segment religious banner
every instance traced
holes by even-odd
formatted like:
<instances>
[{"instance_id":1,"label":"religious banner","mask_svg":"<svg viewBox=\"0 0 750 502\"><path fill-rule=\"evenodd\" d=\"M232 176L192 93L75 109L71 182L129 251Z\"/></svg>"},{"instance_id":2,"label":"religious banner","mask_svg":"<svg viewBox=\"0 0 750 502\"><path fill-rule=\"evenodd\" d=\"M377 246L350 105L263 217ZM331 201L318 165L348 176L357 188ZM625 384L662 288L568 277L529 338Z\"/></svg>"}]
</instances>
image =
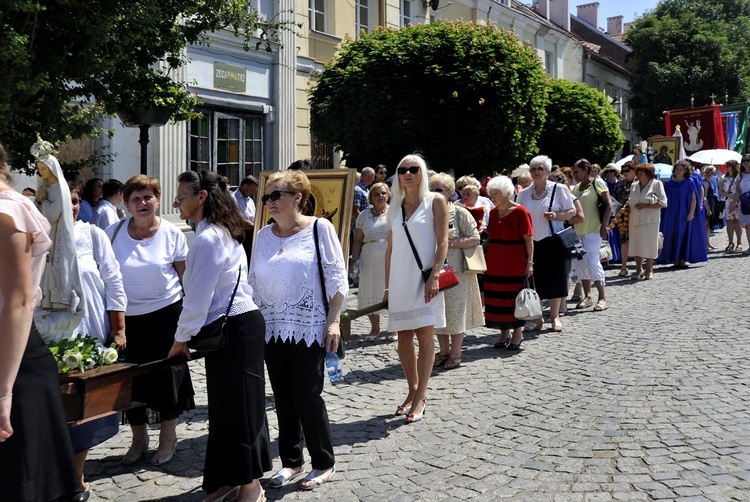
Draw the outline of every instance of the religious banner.
<instances>
[{"instance_id":1,"label":"religious banner","mask_svg":"<svg viewBox=\"0 0 750 502\"><path fill-rule=\"evenodd\" d=\"M725 124L725 135L727 140L727 144L726 148L743 154L747 149L748 139L748 127L750 103L746 102L730 104L721 107L722 114ZM730 141L732 132L736 134L734 141ZM731 118L733 114L736 119Z\"/></svg>"},{"instance_id":2,"label":"religious banner","mask_svg":"<svg viewBox=\"0 0 750 502\"><path fill-rule=\"evenodd\" d=\"M683 146L687 156L705 149L722 149L726 148L721 112L719 105L709 105L711 106L668 111L665 118L667 136L672 136L677 125L682 126Z\"/></svg>"}]
</instances>

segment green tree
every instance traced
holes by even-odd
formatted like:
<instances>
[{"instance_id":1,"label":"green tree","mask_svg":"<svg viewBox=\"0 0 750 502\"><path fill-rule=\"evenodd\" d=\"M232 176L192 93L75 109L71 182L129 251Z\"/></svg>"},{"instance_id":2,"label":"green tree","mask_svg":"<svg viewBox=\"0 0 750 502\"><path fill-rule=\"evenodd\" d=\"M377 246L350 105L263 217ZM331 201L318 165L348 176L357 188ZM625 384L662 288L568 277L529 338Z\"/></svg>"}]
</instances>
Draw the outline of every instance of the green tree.
<instances>
[{"instance_id":1,"label":"green tree","mask_svg":"<svg viewBox=\"0 0 750 502\"><path fill-rule=\"evenodd\" d=\"M362 34L359 41L346 40L333 60L325 66L317 84L310 92L311 130L319 139L336 144L343 152L349 166L355 167L385 163L393 167L405 154L420 151L436 170L454 169L456 175L489 173L494 170L506 171L528 157L536 148L536 139L544 121L547 77L536 53L527 45L521 44L515 35L492 26L460 22L435 22L429 24L397 29L378 28L371 34Z\"/></svg>"},{"instance_id":2,"label":"green tree","mask_svg":"<svg viewBox=\"0 0 750 502\"><path fill-rule=\"evenodd\" d=\"M546 109L547 118L538 141L540 153L550 156L555 164L571 166L579 158L586 158L591 162L603 166L612 161L625 142L618 116L604 94L583 84L556 79L551 82L549 93L549 102Z\"/></svg>"},{"instance_id":3,"label":"green tree","mask_svg":"<svg viewBox=\"0 0 750 502\"><path fill-rule=\"evenodd\" d=\"M281 24L265 20L242 0L175 0L163 1L141 0L4 0L0 6L0 17L3 21L0 37L0 74L4 83L0 88L0 137L16 160L15 166L23 166L29 158L28 150L38 133L51 142L58 144L69 139L103 134L97 126L102 115L112 115L118 109L146 110L155 105L168 107L175 122L190 118L199 99L186 92L186 83L172 80L170 72L186 64L185 49L190 44L208 44L210 32L227 28L243 39L246 50L264 45L268 51Z\"/></svg>"},{"instance_id":4,"label":"green tree","mask_svg":"<svg viewBox=\"0 0 750 502\"><path fill-rule=\"evenodd\" d=\"M750 0L725 0L710 2L702 0L662 0L653 11L636 20L626 34L626 42L633 50L630 60L634 65L631 81L630 107L633 111L634 127L642 137L665 133L663 111L690 107L692 96L696 107L712 103L711 95L716 95L716 102L723 102L726 94L730 103L749 99L747 95L750 71Z\"/></svg>"}]
</instances>

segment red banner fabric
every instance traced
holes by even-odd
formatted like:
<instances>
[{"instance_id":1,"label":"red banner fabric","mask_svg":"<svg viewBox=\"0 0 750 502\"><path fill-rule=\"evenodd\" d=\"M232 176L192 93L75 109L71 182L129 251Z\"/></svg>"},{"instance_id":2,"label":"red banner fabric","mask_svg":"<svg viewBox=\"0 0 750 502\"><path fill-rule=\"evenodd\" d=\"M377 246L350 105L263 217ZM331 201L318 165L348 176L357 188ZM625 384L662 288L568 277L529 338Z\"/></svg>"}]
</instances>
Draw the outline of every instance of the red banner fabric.
<instances>
[{"instance_id":1,"label":"red banner fabric","mask_svg":"<svg viewBox=\"0 0 750 502\"><path fill-rule=\"evenodd\" d=\"M667 111L665 120L667 136L673 135L676 126L680 125L683 132L683 145L687 156L705 149L721 149L726 148L726 144L722 122L721 111L718 104L705 107Z\"/></svg>"}]
</instances>

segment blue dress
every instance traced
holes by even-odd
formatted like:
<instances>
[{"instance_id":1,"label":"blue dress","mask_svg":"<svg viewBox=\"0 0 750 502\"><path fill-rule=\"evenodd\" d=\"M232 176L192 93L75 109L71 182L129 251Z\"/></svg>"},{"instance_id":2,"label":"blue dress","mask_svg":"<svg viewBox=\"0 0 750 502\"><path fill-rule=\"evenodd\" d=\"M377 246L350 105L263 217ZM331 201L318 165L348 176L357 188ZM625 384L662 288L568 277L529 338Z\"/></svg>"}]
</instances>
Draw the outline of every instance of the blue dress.
<instances>
[{"instance_id":1,"label":"blue dress","mask_svg":"<svg viewBox=\"0 0 750 502\"><path fill-rule=\"evenodd\" d=\"M693 223L697 218L702 224L705 220L699 220L699 213L697 205L692 222L687 222L687 215L689 214L692 198L696 193L696 186L693 178L679 181L671 179L664 183L664 189L669 205L661 211L660 230L664 237L663 248L656 261L657 264L677 264L681 261L693 263L699 261L706 261L705 231L702 226L698 227ZM695 252L696 241L700 241L700 235L703 235L702 241L703 259L700 260L700 254Z\"/></svg>"},{"instance_id":2,"label":"blue dress","mask_svg":"<svg viewBox=\"0 0 750 502\"><path fill-rule=\"evenodd\" d=\"M692 179L697 201L695 216L691 223L693 227L693 236L690 241L689 250L687 261L693 263L706 262L708 258L707 253L706 230L705 231L706 221L706 209L701 196L701 192L703 188L703 178L696 170L693 174Z\"/></svg>"},{"instance_id":3,"label":"blue dress","mask_svg":"<svg viewBox=\"0 0 750 502\"><path fill-rule=\"evenodd\" d=\"M621 262L620 234L617 225L614 228L608 231L607 240L610 245L612 252L614 258L607 263L608 264ZM612 201L614 201L614 191L616 184L605 181ZM613 209L612 217L614 218L616 215Z\"/></svg>"}]
</instances>

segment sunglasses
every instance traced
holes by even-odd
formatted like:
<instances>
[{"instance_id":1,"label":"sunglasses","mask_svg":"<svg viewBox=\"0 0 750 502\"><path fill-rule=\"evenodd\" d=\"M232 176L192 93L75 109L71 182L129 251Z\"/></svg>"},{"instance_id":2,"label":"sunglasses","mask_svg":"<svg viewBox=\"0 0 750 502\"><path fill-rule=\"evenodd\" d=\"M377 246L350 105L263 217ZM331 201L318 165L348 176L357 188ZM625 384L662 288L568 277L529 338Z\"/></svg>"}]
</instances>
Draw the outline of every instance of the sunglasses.
<instances>
[{"instance_id":1,"label":"sunglasses","mask_svg":"<svg viewBox=\"0 0 750 502\"><path fill-rule=\"evenodd\" d=\"M416 174L421 171L420 170L420 166L414 165L415 166L403 167L399 167L397 170L399 175L403 175L407 173L408 172L411 174Z\"/></svg>"},{"instance_id":2,"label":"sunglasses","mask_svg":"<svg viewBox=\"0 0 750 502\"><path fill-rule=\"evenodd\" d=\"M620 172L625 173L627 173L631 171L631 169L624 169Z\"/></svg>"},{"instance_id":3,"label":"sunglasses","mask_svg":"<svg viewBox=\"0 0 750 502\"><path fill-rule=\"evenodd\" d=\"M269 202L275 202L279 200L284 193L291 194L296 194L296 192L283 190L275 190L269 194L262 196L261 200L263 204L267 204Z\"/></svg>"},{"instance_id":4,"label":"sunglasses","mask_svg":"<svg viewBox=\"0 0 750 502\"><path fill-rule=\"evenodd\" d=\"M442 193L446 191L444 188L434 188L430 190L432 191L430 192L441 193Z\"/></svg>"}]
</instances>

